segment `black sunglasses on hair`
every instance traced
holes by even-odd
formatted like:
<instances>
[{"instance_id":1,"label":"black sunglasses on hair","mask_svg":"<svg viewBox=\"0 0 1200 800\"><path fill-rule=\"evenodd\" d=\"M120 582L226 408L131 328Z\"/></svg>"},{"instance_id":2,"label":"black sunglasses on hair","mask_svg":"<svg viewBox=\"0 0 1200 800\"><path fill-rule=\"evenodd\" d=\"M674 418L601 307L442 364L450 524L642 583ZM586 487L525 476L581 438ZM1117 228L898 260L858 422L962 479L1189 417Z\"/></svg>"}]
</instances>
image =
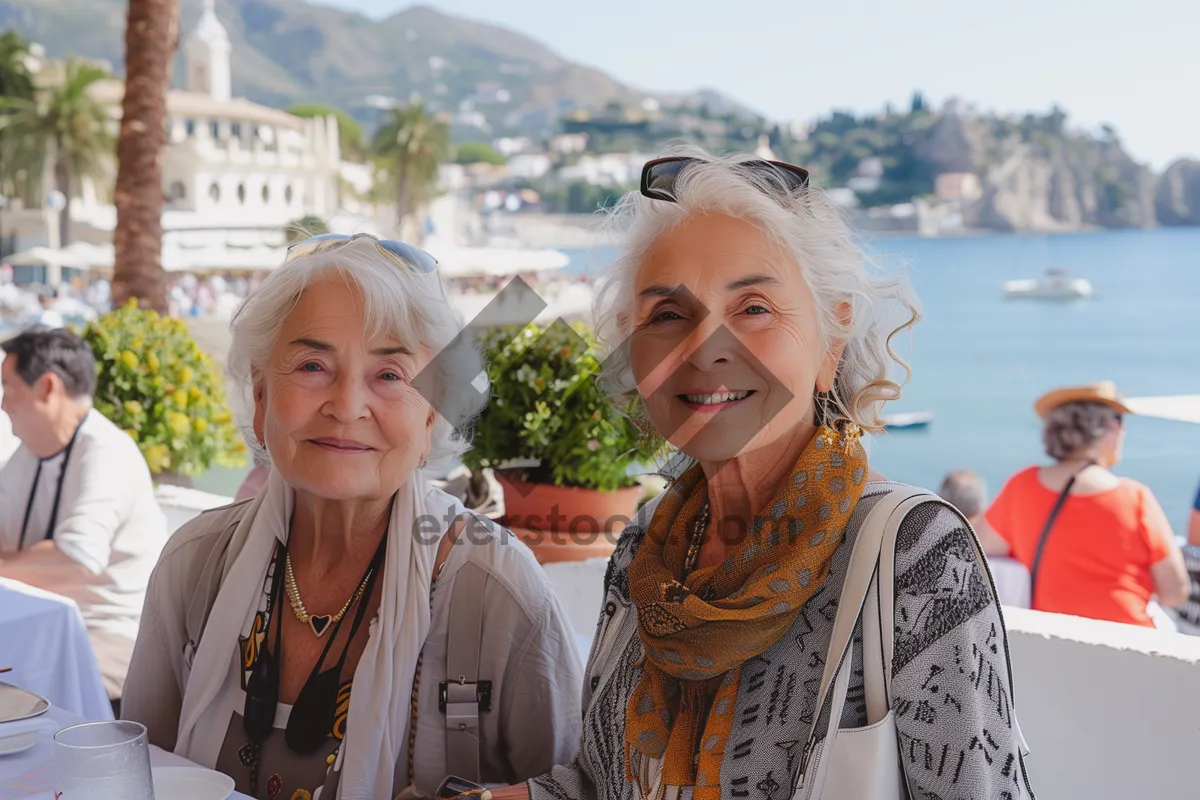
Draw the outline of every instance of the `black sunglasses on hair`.
<instances>
[{"instance_id":1,"label":"black sunglasses on hair","mask_svg":"<svg viewBox=\"0 0 1200 800\"><path fill-rule=\"evenodd\" d=\"M672 156L652 160L646 163L641 173L640 193L648 198L670 202L676 202L674 189L675 181L685 168L701 159L685 156ZM806 187L809 182L809 172L801 167L783 162L758 159L739 163L735 168L755 172L773 174L781 179L790 193Z\"/></svg>"}]
</instances>

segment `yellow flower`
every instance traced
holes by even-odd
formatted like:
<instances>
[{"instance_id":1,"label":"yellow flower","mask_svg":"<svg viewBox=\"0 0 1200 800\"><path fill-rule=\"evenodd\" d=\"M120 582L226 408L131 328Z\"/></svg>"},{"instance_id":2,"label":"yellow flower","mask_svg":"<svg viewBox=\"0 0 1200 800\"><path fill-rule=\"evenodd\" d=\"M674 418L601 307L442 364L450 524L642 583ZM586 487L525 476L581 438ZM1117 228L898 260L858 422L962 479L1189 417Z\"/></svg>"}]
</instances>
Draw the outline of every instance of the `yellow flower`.
<instances>
[{"instance_id":1,"label":"yellow flower","mask_svg":"<svg viewBox=\"0 0 1200 800\"><path fill-rule=\"evenodd\" d=\"M132 352L127 349L120 354L120 360L126 368L131 370L136 368L139 363L138 357Z\"/></svg>"},{"instance_id":2,"label":"yellow flower","mask_svg":"<svg viewBox=\"0 0 1200 800\"><path fill-rule=\"evenodd\" d=\"M247 450L244 441L240 440L235 441L233 446L235 451L239 453L243 453Z\"/></svg>"},{"instance_id":3,"label":"yellow flower","mask_svg":"<svg viewBox=\"0 0 1200 800\"><path fill-rule=\"evenodd\" d=\"M184 384L188 384L195 378L195 372L191 367L185 366L180 370L179 377L179 383Z\"/></svg>"},{"instance_id":4,"label":"yellow flower","mask_svg":"<svg viewBox=\"0 0 1200 800\"><path fill-rule=\"evenodd\" d=\"M191 402L195 402L201 400L204 394L197 388L193 386L188 391Z\"/></svg>"},{"instance_id":5,"label":"yellow flower","mask_svg":"<svg viewBox=\"0 0 1200 800\"><path fill-rule=\"evenodd\" d=\"M160 362L157 356L152 353L147 355L146 362L152 372L157 372L160 367Z\"/></svg>"},{"instance_id":6,"label":"yellow flower","mask_svg":"<svg viewBox=\"0 0 1200 800\"><path fill-rule=\"evenodd\" d=\"M229 423L232 418L231 413L227 410L222 410L213 415L213 420L215 424L222 425Z\"/></svg>"},{"instance_id":7,"label":"yellow flower","mask_svg":"<svg viewBox=\"0 0 1200 800\"><path fill-rule=\"evenodd\" d=\"M208 425L207 420L202 418L195 420L194 425L196 431L203 434L207 431Z\"/></svg>"},{"instance_id":8,"label":"yellow flower","mask_svg":"<svg viewBox=\"0 0 1200 800\"><path fill-rule=\"evenodd\" d=\"M138 439L138 432L133 429L124 429L124 431L135 443Z\"/></svg>"},{"instance_id":9,"label":"yellow flower","mask_svg":"<svg viewBox=\"0 0 1200 800\"><path fill-rule=\"evenodd\" d=\"M168 447L162 444L155 444L147 447L143 452L144 457L152 473L158 473L170 467L170 451Z\"/></svg>"},{"instance_id":10,"label":"yellow flower","mask_svg":"<svg viewBox=\"0 0 1200 800\"><path fill-rule=\"evenodd\" d=\"M127 400L123 405L126 412L132 415L137 415L143 413L143 407L138 401L132 400Z\"/></svg>"},{"instance_id":11,"label":"yellow flower","mask_svg":"<svg viewBox=\"0 0 1200 800\"><path fill-rule=\"evenodd\" d=\"M191 423L189 418L184 414L176 412L168 412L166 416L168 426L172 432L179 436L185 436L191 432Z\"/></svg>"},{"instance_id":12,"label":"yellow flower","mask_svg":"<svg viewBox=\"0 0 1200 800\"><path fill-rule=\"evenodd\" d=\"M182 389L178 389L173 393L172 398L173 401L176 406L181 409L186 409L188 405L188 392Z\"/></svg>"}]
</instances>

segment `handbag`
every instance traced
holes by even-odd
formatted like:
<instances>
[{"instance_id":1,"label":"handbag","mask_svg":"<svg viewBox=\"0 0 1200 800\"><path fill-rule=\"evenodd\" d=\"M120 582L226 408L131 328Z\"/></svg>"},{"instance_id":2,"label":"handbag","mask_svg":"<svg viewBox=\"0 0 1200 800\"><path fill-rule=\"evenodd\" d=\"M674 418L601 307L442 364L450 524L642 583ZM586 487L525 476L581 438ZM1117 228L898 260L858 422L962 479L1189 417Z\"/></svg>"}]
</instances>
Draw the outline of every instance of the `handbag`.
<instances>
[{"instance_id":1,"label":"handbag","mask_svg":"<svg viewBox=\"0 0 1200 800\"><path fill-rule=\"evenodd\" d=\"M856 539L840 597L816 708L827 709L827 718L819 713L802 754L792 793L793 800L900 800L908 795L894 712L890 706L894 646L895 546L900 526L911 510L924 503L933 501L952 509L932 493L906 485L893 490L877 502L864 521ZM868 724L859 728L839 729L853 664L854 630L861 615L863 623L863 676ZM970 536L980 565L987 561L975 535ZM1014 726L1022 756L1028 751L1014 718ZM1009 697L1012 698L1011 666L1008 671ZM828 719L823 731L816 723ZM964 528L972 530L964 518Z\"/></svg>"}]
</instances>

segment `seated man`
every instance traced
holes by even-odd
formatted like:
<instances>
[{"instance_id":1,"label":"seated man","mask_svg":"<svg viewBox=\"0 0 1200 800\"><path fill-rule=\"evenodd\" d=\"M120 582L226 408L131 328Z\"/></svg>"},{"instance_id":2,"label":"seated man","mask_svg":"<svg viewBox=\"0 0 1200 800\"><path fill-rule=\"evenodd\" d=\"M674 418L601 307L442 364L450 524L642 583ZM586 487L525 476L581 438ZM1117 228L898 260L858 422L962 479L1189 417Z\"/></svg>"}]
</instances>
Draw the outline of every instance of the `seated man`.
<instances>
[{"instance_id":1,"label":"seated man","mask_svg":"<svg viewBox=\"0 0 1200 800\"><path fill-rule=\"evenodd\" d=\"M97 368L88 345L66 329L32 328L0 344L5 354L0 370L3 388L2 405L21 444L0 471L0 575L74 599L82 612L110 699L119 698L135 640L148 580L168 536L166 520L155 499L148 467L132 439L92 407Z\"/></svg>"},{"instance_id":2,"label":"seated man","mask_svg":"<svg viewBox=\"0 0 1200 800\"><path fill-rule=\"evenodd\" d=\"M972 470L961 469L952 471L946 475L938 492L939 496L957 508L972 525L976 525L979 517L986 509L988 504L987 485L983 478Z\"/></svg>"}]
</instances>

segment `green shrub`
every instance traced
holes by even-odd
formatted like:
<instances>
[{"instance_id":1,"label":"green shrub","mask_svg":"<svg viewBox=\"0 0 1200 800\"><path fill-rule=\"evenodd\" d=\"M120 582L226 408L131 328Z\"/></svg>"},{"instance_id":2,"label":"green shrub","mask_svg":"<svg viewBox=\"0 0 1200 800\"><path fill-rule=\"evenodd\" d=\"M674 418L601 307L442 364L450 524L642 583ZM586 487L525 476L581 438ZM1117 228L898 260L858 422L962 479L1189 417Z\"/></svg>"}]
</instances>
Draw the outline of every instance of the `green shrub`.
<instances>
[{"instance_id":1,"label":"green shrub","mask_svg":"<svg viewBox=\"0 0 1200 800\"><path fill-rule=\"evenodd\" d=\"M138 309L136 300L89 323L81 334L94 352L98 373L94 407L134 439L153 474L168 473L197 476L213 466L239 467L245 465L245 445L227 407L221 378L210 357L197 346L183 321L159 316L156 312Z\"/></svg>"},{"instance_id":2,"label":"green shrub","mask_svg":"<svg viewBox=\"0 0 1200 800\"><path fill-rule=\"evenodd\" d=\"M659 448L655 440L640 433L628 418L615 407L595 382L599 367L593 334L582 324L568 325L560 321L549 326L507 327L492 329L480 337L492 386L492 399L476 423L473 447L463 458L469 468L500 467L510 460L537 460L538 466L524 469L524 480L608 491L637 484L626 475L631 464L648 462Z\"/></svg>"}]
</instances>

